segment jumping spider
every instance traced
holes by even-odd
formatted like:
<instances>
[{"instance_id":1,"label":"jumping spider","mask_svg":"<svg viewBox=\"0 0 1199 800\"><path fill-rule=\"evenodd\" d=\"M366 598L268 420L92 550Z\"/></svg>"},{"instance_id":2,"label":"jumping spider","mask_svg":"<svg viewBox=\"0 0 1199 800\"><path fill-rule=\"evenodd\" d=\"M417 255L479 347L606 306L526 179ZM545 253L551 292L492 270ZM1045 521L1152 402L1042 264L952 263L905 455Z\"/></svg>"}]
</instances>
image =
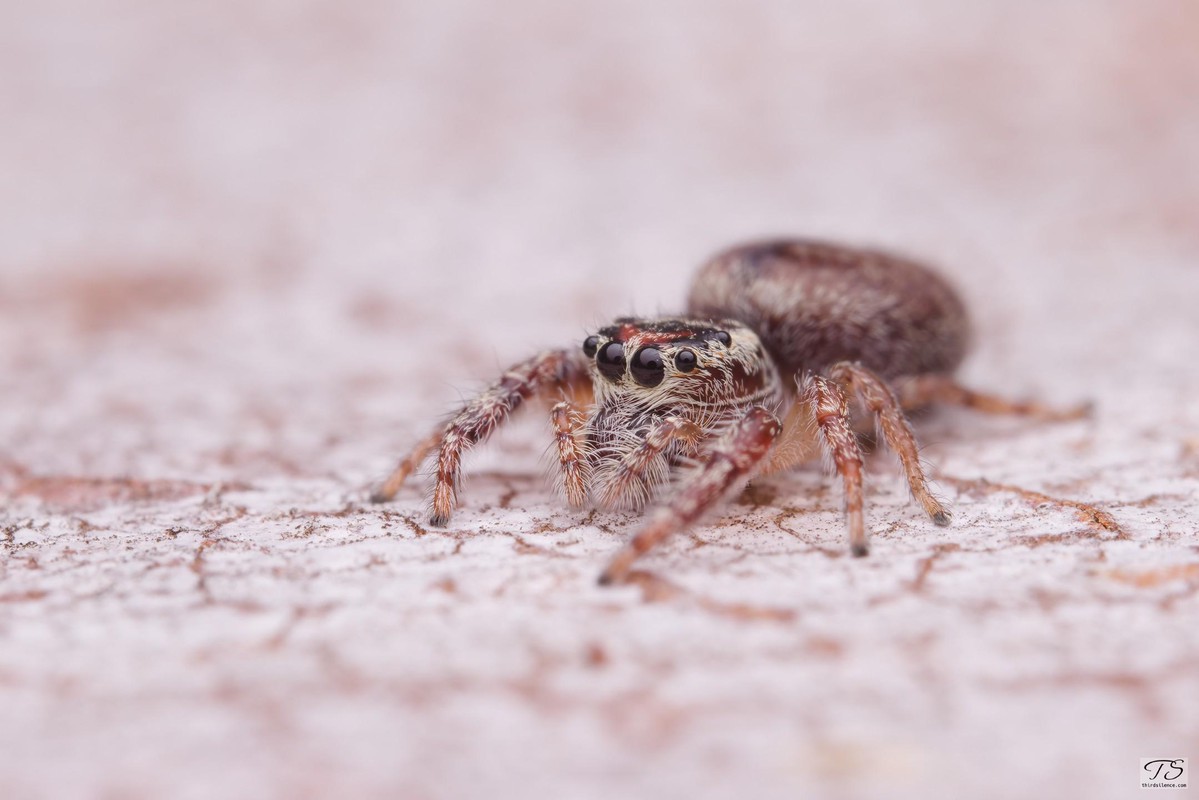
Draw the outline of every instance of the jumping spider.
<instances>
[{"instance_id":1,"label":"jumping spider","mask_svg":"<svg viewBox=\"0 0 1199 800\"><path fill-rule=\"evenodd\" d=\"M850 551L857 557L869 553L863 515L862 454L849 409L855 396L874 419L881 439L898 455L912 495L936 525L948 525L951 516L930 491L905 410L941 402L987 411L1070 419L1082 411L1055 412L1038 404L1011 402L961 387L951 376L966 352L969 336L967 312L950 286L925 266L885 253L809 241L778 240L746 244L718 254L701 268L692 283L686 316L653 319L619 318L584 339L581 348L548 350L517 364L423 441L419 442L371 497L376 502L388 501L432 451L437 451L429 522L443 526L455 507L462 451L484 440L528 399L556 401L550 411L565 497L572 507L641 509L677 477L677 486L601 573L601 585L623 580L638 557L674 533L694 525L757 475L779 471L823 452L843 481Z\"/></svg>"}]
</instances>

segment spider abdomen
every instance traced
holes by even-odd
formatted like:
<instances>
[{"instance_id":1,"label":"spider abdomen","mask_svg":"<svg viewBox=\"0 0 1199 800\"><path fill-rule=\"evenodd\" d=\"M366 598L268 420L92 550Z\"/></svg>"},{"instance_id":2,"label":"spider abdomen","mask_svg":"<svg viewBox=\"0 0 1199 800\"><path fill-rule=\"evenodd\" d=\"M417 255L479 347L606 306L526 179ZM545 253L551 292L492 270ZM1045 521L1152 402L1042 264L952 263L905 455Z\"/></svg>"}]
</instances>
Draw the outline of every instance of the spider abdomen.
<instances>
[{"instance_id":1,"label":"spider abdomen","mask_svg":"<svg viewBox=\"0 0 1199 800\"><path fill-rule=\"evenodd\" d=\"M819 372L840 361L857 362L885 377L931 373L952 373L966 353L970 328L963 304L946 281L923 265L882 252L801 240L774 240L739 246L714 256L696 274L688 299L688 313L700 317L737 319L754 329L784 374Z\"/></svg>"}]
</instances>

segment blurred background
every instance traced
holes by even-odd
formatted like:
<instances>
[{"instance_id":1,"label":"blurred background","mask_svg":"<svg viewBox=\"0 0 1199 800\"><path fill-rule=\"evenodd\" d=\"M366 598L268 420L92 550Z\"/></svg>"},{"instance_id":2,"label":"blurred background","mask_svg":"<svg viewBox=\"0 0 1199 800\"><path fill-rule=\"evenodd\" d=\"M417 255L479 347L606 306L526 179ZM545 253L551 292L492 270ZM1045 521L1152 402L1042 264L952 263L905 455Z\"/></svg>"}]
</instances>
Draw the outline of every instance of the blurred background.
<instances>
[{"instance_id":1,"label":"blurred background","mask_svg":"<svg viewBox=\"0 0 1199 800\"><path fill-rule=\"evenodd\" d=\"M979 363L1029 345L1054 352L1053 370L1110 370L1110 343L1135 338L1145 360L1129 358L1123 370L1171 370L1195 332L1188 306L1199 296L1199 145L1199 11L1189 2L909 3L476 3L213 2L205 4L53 1L0 7L0 96L7 111L0 141L0 286L17 370L47 368L37 354L66 330L70 347L100 348L106 357L179 363L177 349L201 325L213 359L249 349L255 372L298 374L350 358L376 365L363 373L309 377L377 387L392 404L397 388L438 412L462 385L537 347L561 342L614 315L676 310L695 265L714 250L748 237L781 234L826 237L894 248L939 263L967 294L981 330ZM1008 375L1018 392L1054 388L1023 366ZM155 337L120 341L133 321L159 324ZM313 387L279 386L295 404ZM1058 319L1051 342L1034 327ZM216 392L190 388L195 404Z\"/></svg>"},{"instance_id":2,"label":"blurred background","mask_svg":"<svg viewBox=\"0 0 1199 800\"><path fill-rule=\"evenodd\" d=\"M321 274L389 296L414 298L455 320L452 298L477 291L504 308L531 310L534 287L553 282L554 314L677 303L692 264L717 247L746 236L782 232L891 243L996 278L1031 258L1091 259L1090 274L1106 278L1128 262L1113 246L1151 252L1164 262L1195 251L1197 10L1187 2L911 3L535 3L334 3L330 2L148 3L100 1L4 5L2 94L7 108L1 159L5 229L0 261L9 283L39 275L95 273L105 266L222 278L251 272L287 284ZM477 279L499 273L512 277L481 289Z\"/></svg>"},{"instance_id":3,"label":"blurred background","mask_svg":"<svg viewBox=\"0 0 1199 800\"><path fill-rule=\"evenodd\" d=\"M114 539L148 561L130 517L88 517L141 492L117 480L186 482L315 487L316 496L350 496L387 469L395 455L461 395L533 348L580 341L589 327L616 315L678 310L694 266L713 251L748 237L786 233L889 247L935 262L962 290L975 315L978 344L965 376L979 387L1058 402L1098 401L1090 444L1047 459L1034 431L1019 454L947 449L938 455L963 473L1056 475L1078 495L1191 491L1199 445L1199 372L1193 364L1199 321L1199 5L1185 0L825 2L419 2L50 0L0 3L0 485L9 499L8 525L45 522L91 542L70 520L110 526ZM100 708L74 739L107 728L124 693L101 690L190 618L168 616L156 644L114 633L115 666L90 678L73 632L84 618L114 626L128 607L96 611L46 604L84 576L104 575L111 552L74 545L89 554L82 566L60 551L40 555L61 571L23 572L11 547L2 580L33 596L0 619L23 652L3 663L13 705L8 734L28 725L69 726L71 703L30 677L57 662ZM117 749L73 760L80 787L106 786L121 797L161 788L152 764L145 779L109 782ZM331 785L363 792L396 788L344 750L329 756ZM480 463L534 470L543 443L537 434L513 442L512 456L485 455ZM1195 513L1174 503L1156 518L1193 549ZM609 734L572 739L627 767L638 762ZM754 760L735 747L721 752L730 780L749 777ZM1039 779L1036 741L1001 764ZM1199 743L1195 730L1159 709L1156 725ZM961 721L962 708L930 704L916 719ZM278 790L270 772L222 786ZM263 734L281 769L294 752ZM132 743L157 724L170 728L165 715L128 731ZM127 576L130 609L143 602L139 579ZM1072 762L1092 769L1096 750L1083 747ZM467 762L493 739L462 742ZM273 547L269 525L245 540ZM912 796L935 795L935 783L915 781ZM15 772L34 786L33 755ZM315 501L280 492L279 508ZM969 441L969 423L939 433ZM1100 718L1096 738L1126 723ZM170 708L186 716L203 691ZM530 507L556 502L530 488ZM342 634L335 626L321 635L335 649ZM1161 479L1160 460L1184 465ZM577 565L583 586L596 557ZM189 574L190 550L173 567Z\"/></svg>"}]
</instances>

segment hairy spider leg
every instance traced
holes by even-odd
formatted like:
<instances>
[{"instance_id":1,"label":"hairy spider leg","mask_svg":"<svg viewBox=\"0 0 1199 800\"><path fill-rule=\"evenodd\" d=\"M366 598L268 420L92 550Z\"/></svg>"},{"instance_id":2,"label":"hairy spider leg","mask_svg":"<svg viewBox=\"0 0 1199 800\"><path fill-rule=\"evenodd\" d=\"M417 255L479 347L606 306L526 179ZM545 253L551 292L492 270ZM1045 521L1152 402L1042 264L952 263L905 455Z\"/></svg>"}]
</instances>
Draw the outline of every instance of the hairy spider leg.
<instances>
[{"instance_id":1,"label":"hairy spider leg","mask_svg":"<svg viewBox=\"0 0 1199 800\"><path fill-rule=\"evenodd\" d=\"M693 421L672 415L661 420L638 445L622 458L610 479L606 481L599 501L600 505L610 507L616 506L631 492L637 491L639 485L645 482L646 473L657 458L676 442L680 442L694 451L703 437L703 429Z\"/></svg>"},{"instance_id":2,"label":"hairy spider leg","mask_svg":"<svg viewBox=\"0 0 1199 800\"><path fill-rule=\"evenodd\" d=\"M771 452L759 471L759 475L772 474L785 470L810 460L821 451L821 444L819 440L812 408L806 403L797 401L792 403L782 421L782 430Z\"/></svg>"},{"instance_id":3,"label":"hairy spider leg","mask_svg":"<svg viewBox=\"0 0 1199 800\"><path fill-rule=\"evenodd\" d=\"M994 395L977 391L964 387L948 375L927 374L914 377L901 386L899 395L903 407L908 409L919 408L935 403L959 406L990 414L1005 414L1027 416L1048 421L1066 421L1088 417L1093 409L1092 404L1086 403L1062 409L1031 401L1013 401Z\"/></svg>"},{"instance_id":4,"label":"hairy spider leg","mask_svg":"<svg viewBox=\"0 0 1199 800\"><path fill-rule=\"evenodd\" d=\"M581 442L585 420L584 414L576 404L570 400L562 400L551 408L551 419L554 430L555 440L563 482L564 492L569 505L573 508L582 508L587 501L586 479Z\"/></svg>"},{"instance_id":5,"label":"hairy spider leg","mask_svg":"<svg viewBox=\"0 0 1199 800\"><path fill-rule=\"evenodd\" d=\"M437 448L436 473L431 495L429 521L433 525L444 525L449 519L456 501L462 452L477 444L483 442L527 400L590 390L590 378L583 362L574 350L557 349L546 351L513 366L497 381L464 405L439 433L424 440L410 453L371 497L377 502L389 500L430 450Z\"/></svg>"},{"instance_id":6,"label":"hairy spider leg","mask_svg":"<svg viewBox=\"0 0 1199 800\"><path fill-rule=\"evenodd\" d=\"M863 499L862 454L850 421L847 400L844 393L834 381L819 375L811 375L802 382L800 401L811 406L825 453L831 458L837 473L842 477L851 554L860 557L869 553L863 517Z\"/></svg>"},{"instance_id":7,"label":"hairy spider leg","mask_svg":"<svg viewBox=\"0 0 1199 800\"><path fill-rule=\"evenodd\" d=\"M383 503L392 500L409 476L422 464L429 454L441 441L445 431L444 427L440 427L414 446L399 462L383 483L373 490L370 496L371 503Z\"/></svg>"},{"instance_id":8,"label":"hairy spider leg","mask_svg":"<svg viewBox=\"0 0 1199 800\"><path fill-rule=\"evenodd\" d=\"M948 525L951 518L944 506L932 495L920 462L915 436L895 393L882 378L859 364L842 361L829 369L829 377L843 386L851 394L856 392L868 410L874 415L882 437L899 458L913 496L933 521L940 526Z\"/></svg>"},{"instance_id":9,"label":"hairy spider leg","mask_svg":"<svg viewBox=\"0 0 1199 800\"><path fill-rule=\"evenodd\" d=\"M741 488L769 452L781 429L781 424L775 415L759 405L749 409L721 442L707 454L698 470L674 495L667 503L656 510L647 524L615 555L599 578L599 584L606 585L621 581L626 578L634 561L646 552L673 534L695 523L731 494Z\"/></svg>"}]
</instances>

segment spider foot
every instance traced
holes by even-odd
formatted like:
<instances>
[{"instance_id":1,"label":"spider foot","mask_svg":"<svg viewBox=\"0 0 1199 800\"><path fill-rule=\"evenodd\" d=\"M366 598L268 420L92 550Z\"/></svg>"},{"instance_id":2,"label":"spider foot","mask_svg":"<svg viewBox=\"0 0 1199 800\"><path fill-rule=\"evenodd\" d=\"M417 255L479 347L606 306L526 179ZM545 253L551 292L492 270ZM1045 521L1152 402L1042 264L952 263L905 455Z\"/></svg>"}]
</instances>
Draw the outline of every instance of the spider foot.
<instances>
[{"instance_id":1,"label":"spider foot","mask_svg":"<svg viewBox=\"0 0 1199 800\"><path fill-rule=\"evenodd\" d=\"M631 548L627 548L617 554L599 576L597 582L601 586L608 586L625 582L631 567L639 553Z\"/></svg>"},{"instance_id":2,"label":"spider foot","mask_svg":"<svg viewBox=\"0 0 1199 800\"><path fill-rule=\"evenodd\" d=\"M394 497L394 493L388 493L381 488L377 488L372 490L368 497L368 501L373 504L378 504L390 502Z\"/></svg>"}]
</instances>

